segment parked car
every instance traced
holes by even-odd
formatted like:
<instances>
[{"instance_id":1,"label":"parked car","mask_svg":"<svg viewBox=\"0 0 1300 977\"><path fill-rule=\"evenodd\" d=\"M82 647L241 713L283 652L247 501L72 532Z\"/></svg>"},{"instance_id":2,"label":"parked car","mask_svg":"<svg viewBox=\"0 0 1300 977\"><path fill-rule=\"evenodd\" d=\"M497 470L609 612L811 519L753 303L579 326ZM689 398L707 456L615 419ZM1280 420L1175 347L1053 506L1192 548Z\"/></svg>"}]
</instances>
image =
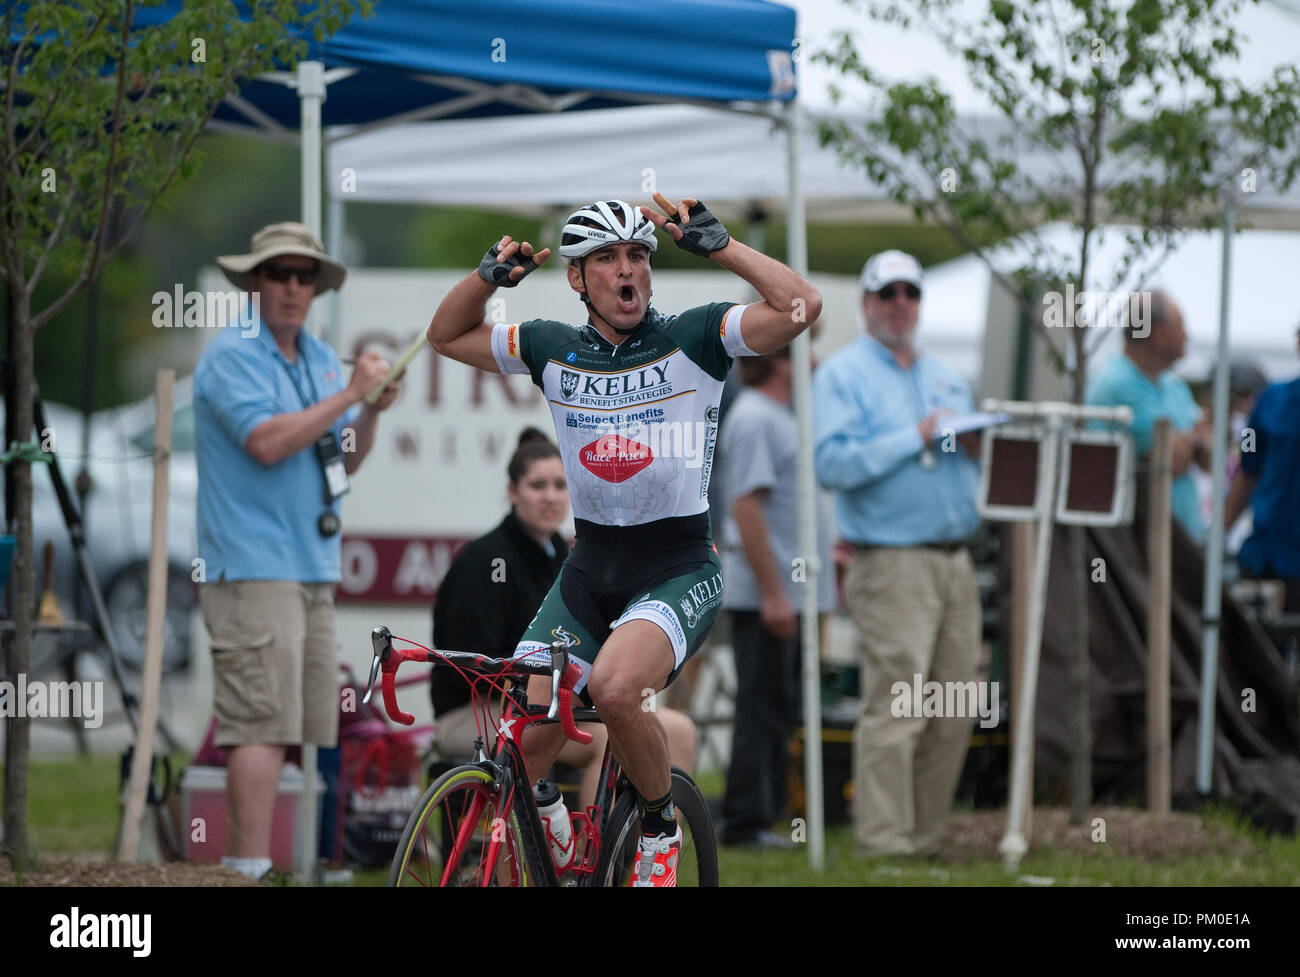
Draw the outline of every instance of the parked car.
<instances>
[{"instance_id":1,"label":"parked car","mask_svg":"<svg viewBox=\"0 0 1300 977\"><path fill-rule=\"evenodd\" d=\"M83 447L83 413L60 403L45 403L48 432L36 434L36 442L50 442L75 503L77 478L84 460L90 483L83 510L88 549L125 664L137 668L143 663L152 506L154 414L153 397L137 403L92 414L88 452ZM197 479L191 381L188 377L175 385L173 439L169 474L167 546L169 565L163 663L164 671L185 666L189 660L190 617L197 604L197 588L191 577L197 550L196 519ZM70 539L48 472L40 465L33 465L33 524L38 591L44 570L40 557L46 540L55 541L54 589L65 617L96 623L88 595L82 594Z\"/></svg>"}]
</instances>

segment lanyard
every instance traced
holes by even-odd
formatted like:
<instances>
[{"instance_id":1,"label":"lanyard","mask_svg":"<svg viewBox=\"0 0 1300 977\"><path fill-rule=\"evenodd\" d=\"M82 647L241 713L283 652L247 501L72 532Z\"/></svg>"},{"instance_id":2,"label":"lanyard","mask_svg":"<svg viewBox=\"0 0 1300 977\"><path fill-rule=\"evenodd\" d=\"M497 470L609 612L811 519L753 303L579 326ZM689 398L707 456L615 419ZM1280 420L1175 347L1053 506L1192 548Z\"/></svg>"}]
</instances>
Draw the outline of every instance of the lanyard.
<instances>
[{"instance_id":1,"label":"lanyard","mask_svg":"<svg viewBox=\"0 0 1300 977\"><path fill-rule=\"evenodd\" d=\"M296 345L299 355L298 361L307 378L313 399L308 400L300 384L299 380L282 354L277 350L277 357L289 378L305 410L320 400L318 396L309 362L301 343L301 334L296 339Z\"/></svg>"},{"instance_id":2,"label":"lanyard","mask_svg":"<svg viewBox=\"0 0 1300 977\"><path fill-rule=\"evenodd\" d=\"M927 414L924 394L919 373L919 361L913 360L912 368L907 371L907 379L917 417L918 422L924 421Z\"/></svg>"},{"instance_id":3,"label":"lanyard","mask_svg":"<svg viewBox=\"0 0 1300 977\"><path fill-rule=\"evenodd\" d=\"M324 481L324 500L327 510L321 520L329 519L333 528L326 532L326 523L322 521L320 525L321 536L329 537L338 531L337 518L328 507L339 497L348 491L347 476L337 439L332 430L328 429L318 438L315 446L317 459L320 465ZM298 361L306 375L313 399L309 401L287 360L277 351L278 357L295 390L305 410L319 400L310 365L299 335L296 345L299 355Z\"/></svg>"},{"instance_id":4,"label":"lanyard","mask_svg":"<svg viewBox=\"0 0 1300 977\"><path fill-rule=\"evenodd\" d=\"M920 358L918 354L914 358L910 369L906 370L908 385L911 393L918 424L923 422L927 416L925 400L920 373ZM923 470L933 470L937 465L937 459L929 444L925 444L918 457L918 463Z\"/></svg>"}]
</instances>

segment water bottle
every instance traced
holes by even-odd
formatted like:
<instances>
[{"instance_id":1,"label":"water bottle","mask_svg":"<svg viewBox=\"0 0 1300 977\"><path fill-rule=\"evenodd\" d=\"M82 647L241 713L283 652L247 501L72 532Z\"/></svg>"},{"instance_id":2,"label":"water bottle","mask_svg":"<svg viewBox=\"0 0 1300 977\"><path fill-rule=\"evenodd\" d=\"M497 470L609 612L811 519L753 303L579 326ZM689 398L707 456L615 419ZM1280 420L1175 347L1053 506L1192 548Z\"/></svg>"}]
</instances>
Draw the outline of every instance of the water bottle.
<instances>
[{"instance_id":1,"label":"water bottle","mask_svg":"<svg viewBox=\"0 0 1300 977\"><path fill-rule=\"evenodd\" d=\"M562 872L571 865L575 852L575 847L570 818L561 793L554 783L543 779L534 784L533 793L544 825L557 872Z\"/></svg>"}]
</instances>

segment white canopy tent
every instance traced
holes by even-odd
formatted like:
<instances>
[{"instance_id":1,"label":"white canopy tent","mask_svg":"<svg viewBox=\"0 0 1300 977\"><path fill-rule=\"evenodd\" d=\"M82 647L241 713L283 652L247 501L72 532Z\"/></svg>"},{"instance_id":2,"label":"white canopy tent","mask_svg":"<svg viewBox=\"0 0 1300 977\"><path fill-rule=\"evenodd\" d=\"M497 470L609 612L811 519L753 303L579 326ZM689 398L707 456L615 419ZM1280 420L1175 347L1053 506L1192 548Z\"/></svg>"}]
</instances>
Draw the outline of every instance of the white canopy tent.
<instances>
[{"instance_id":1,"label":"white canopy tent","mask_svg":"<svg viewBox=\"0 0 1300 977\"><path fill-rule=\"evenodd\" d=\"M1300 319L1300 301L1291 301L1287 283L1300 263L1300 232L1249 229L1236 232L1234 247L1235 259L1228 285L1232 357L1253 360L1271 380L1286 379L1300 371L1295 338ZM1189 231L1154 270L1144 287L1166 290L1184 311L1188 340L1187 354L1173 369L1191 381L1205 381L1218 360L1218 313L1220 280L1208 272L1222 259L1223 231ZM989 322L989 295L999 287L987 265L976 256L967 255L927 268L927 292L919 328L925 342L935 338L952 349L968 349L984 334ZM1091 287L1102 289L1104 276L1115 267L1123 250L1123 234L1133 229L1119 225L1102 226L1090 247ZM1028 243L1015 240L992 251L994 267L1008 274L1023 262ZM1090 372L1121 349L1122 340L1118 330L1106 329L1089 341L1099 343L1090 360ZM1040 229L1037 236L1050 247L1066 248L1074 232L1068 225L1054 224ZM987 389L986 395L1006 397L1010 391ZM979 375L979 363L974 371L962 370L965 376ZM1064 336L1055 337L1064 346Z\"/></svg>"},{"instance_id":2,"label":"white canopy tent","mask_svg":"<svg viewBox=\"0 0 1300 977\"><path fill-rule=\"evenodd\" d=\"M731 104L730 111L679 103L645 104L629 108L391 125L354 134L334 132L327 158L331 200L476 206L518 213L541 213L604 197L644 198L649 178L663 191L695 194L723 214L757 203L774 213L784 213L798 191L811 221L867 221L911 217L910 212L887 199L860 167L843 164L833 150L821 146L810 124L799 138L800 174L797 187L791 184L782 119L769 106ZM873 22L840 0L790 0L798 15L796 52L800 101L808 118L866 119L865 90L809 56L833 45L841 31L851 35L882 76L911 80L932 76L953 98L962 129L991 141L1008 131L1004 122L970 85L964 64L922 32ZM1300 45L1300 17L1267 5L1248 5L1238 15L1243 54L1237 72L1245 82L1258 82L1279 66L1293 64ZM1257 228L1300 229L1300 186L1282 193L1262 185L1238 203L1244 218ZM1037 149L1018 153L1017 162L1033 176L1048 181L1061 165L1059 157ZM983 0L965 0L960 6L966 15L985 6ZM841 107L832 105L832 84L846 93ZM344 187L339 176L347 170L354 179ZM526 162L528 178L520 178L520 161Z\"/></svg>"}]
</instances>

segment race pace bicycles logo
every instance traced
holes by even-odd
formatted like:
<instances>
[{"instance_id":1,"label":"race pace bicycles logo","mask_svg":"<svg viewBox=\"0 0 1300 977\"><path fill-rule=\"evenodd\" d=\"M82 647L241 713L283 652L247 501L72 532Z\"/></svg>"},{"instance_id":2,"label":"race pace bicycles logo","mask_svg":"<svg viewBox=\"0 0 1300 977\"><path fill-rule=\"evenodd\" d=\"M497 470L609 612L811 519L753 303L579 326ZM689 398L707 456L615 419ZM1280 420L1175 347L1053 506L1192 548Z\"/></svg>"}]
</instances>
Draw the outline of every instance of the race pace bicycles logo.
<instances>
[{"instance_id":1,"label":"race pace bicycles logo","mask_svg":"<svg viewBox=\"0 0 1300 977\"><path fill-rule=\"evenodd\" d=\"M580 377L577 373L564 369L561 373L561 393L566 400L571 400L576 392Z\"/></svg>"},{"instance_id":2,"label":"race pace bicycles logo","mask_svg":"<svg viewBox=\"0 0 1300 977\"><path fill-rule=\"evenodd\" d=\"M605 481L616 483L625 481L650 465L653 460L653 453L649 446L629 439L620 434L609 434L579 449L579 461L592 474Z\"/></svg>"}]
</instances>

